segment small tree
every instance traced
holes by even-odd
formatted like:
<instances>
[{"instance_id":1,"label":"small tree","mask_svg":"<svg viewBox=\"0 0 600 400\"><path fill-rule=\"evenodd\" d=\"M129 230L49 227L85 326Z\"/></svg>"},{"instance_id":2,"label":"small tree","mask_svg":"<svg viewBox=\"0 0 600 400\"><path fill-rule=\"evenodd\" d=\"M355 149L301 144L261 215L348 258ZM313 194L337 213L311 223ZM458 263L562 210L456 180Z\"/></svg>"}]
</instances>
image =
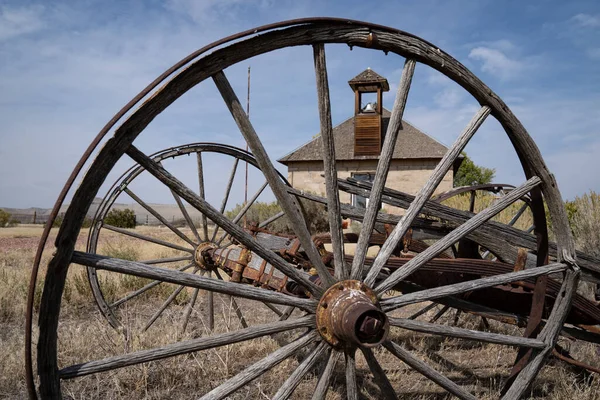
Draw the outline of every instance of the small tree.
<instances>
[{"instance_id":1,"label":"small tree","mask_svg":"<svg viewBox=\"0 0 600 400\"><path fill-rule=\"evenodd\" d=\"M0 209L0 227L6 227L9 223L11 219L11 214L7 212L2 209Z\"/></svg>"},{"instance_id":2,"label":"small tree","mask_svg":"<svg viewBox=\"0 0 600 400\"><path fill-rule=\"evenodd\" d=\"M107 215L104 220L104 223L110 225L117 227L124 228L136 228L136 217L134 211L130 209L119 210L117 209L111 209Z\"/></svg>"},{"instance_id":3,"label":"small tree","mask_svg":"<svg viewBox=\"0 0 600 400\"><path fill-rule=\"evenodd\" d=\"M454 177L454 182L453 180L454 187L469 186L491 183L495 175L495 169L486 168L477 165L463 152L464 159Z\"/></svg>"}]
</instances>

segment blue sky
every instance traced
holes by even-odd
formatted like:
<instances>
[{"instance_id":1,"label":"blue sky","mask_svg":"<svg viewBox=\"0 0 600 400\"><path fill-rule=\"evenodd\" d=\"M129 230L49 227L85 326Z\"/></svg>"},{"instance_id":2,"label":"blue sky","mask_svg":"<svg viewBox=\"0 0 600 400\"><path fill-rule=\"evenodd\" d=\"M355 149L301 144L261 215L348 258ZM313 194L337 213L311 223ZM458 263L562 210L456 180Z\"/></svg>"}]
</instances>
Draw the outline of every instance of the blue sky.
<instances>
[{"instance_id":1,"label":"blue sky","mask_svg":"<svg viewBox=\"0 0 600 400\"><path fill-rule=\"evenodd\" d=\"M600 61L600 4L596 1L344 1L291 1L189 0L113 2L84 0L68 2L0 1L0 207L50 207L82 152L109 118L166 68L196 49L229 34L279 20L311 16L337 16L387 25L418 35L444 49L469 68L505 100L536 141L566 200L591 190L600 191ZM252 66L252 120L272 157L277 159L310 139L319 129L311 48L294 48L258 57L228 68L226 73L240 97L245 99L246 67ZM244 141L210 80L193 89L157 118L135 143L147 153L174 145L200 141L221 142L243 147ZM449 146L477 110L477 104L467 93L445 77L423 65L418 65L404 118ZM334 125L344 120L353 113L353 95L346 82L368 66L388 78L392 88L383 101L390 109L404 60L398 56L332 45L327 48ZM466 149L477 164L497 169L496 181L518 184L524 179L514 154L498 123L489 119ZM211 171L211 178L225 179L229 167ZM157 195L152 201L169 201Z\"/></svg>"}]
</instances>

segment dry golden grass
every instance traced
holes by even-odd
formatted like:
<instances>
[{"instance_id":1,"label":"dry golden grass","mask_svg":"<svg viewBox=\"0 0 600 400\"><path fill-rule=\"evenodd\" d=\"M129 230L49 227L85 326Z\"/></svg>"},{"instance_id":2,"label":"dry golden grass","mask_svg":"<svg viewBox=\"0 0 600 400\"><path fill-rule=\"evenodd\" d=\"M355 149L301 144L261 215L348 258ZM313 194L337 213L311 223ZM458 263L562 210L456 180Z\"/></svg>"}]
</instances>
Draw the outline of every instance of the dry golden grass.
<instances>
[{"instance_id":1,"label":"dry golden grass","mask_svg":"<svg viewBox=\"0 0 600 400\"><path fill-rule=\"evenodd\" d=\"M145 334L141 328L176 286L163 283L146 295L125 304L118 315L128 334L113 330L99 312L93 300L83 267L73 265L70 269L64 294L59 331L59 364L63 366L180 341L208 334L206 327L206 304L202 295L198 301L186 332L181 332L181 318L192 290L183 291L181 296ZM102 398L154 399L159 398L196 398L279 347L278 341L288 342L293 336L289 334L269 337L98 374L63 382L64 397L77 399ZM41 227L19 227L0 230L0 237L17 241L0 247L0 357L0 398L25 398L26 392L23 375L23 342L25 299L35 247L23 240L40 237ZM492 398L484 392L497 389L514 360L515 351L504 346L484 345L394 330L392 335L433 366L485 398ZM600 399L600 386L597 381L586 381L563 364L552 360L541 374L530 394L530 398L571 399ZM401 397L413 399L444 399L449 397L435 385L408 368L384 350L377 349L377 357ZM139 260L174 256L181 253L155 244L141 244L138 240L111 233L99 241L99 253ZM296 359L289 359L233 395L234 399L263 399L272 396L297 365ZM240 325L228 296L215 295L215 332L235 331ZM100 275L103 288L112 299L122 296L141 283L135 278L106 273ZM276 316L261 303L240 300L242 310L251 325L276 320ZM368 371L364 359L357 355L359 385L365 398L377 399L381 396ZM328 399L344 399L343 369L339 363ZM298 399L310 398L317 380L316 376L308 375L292 397ZM137 232L173 241L173 235L164 229L139 226ZM596 355L593 345L576 343L571 345L578 355L589 361ZM474 327L477 321L463 314L460 321L461 326ZM420 304L396 311L397 315L408 315L424 305ZM493 323L496 330L506 332L515 328ZM78 242L78 249L85 249L86 231ZM39 304L42 287L39 283L36 293L36 309ZM46 265L52 251L48 248L42 265ZM451 311L445 318L451 323L454 316ZM433 315L433 310L424 319Z\"/></svg>"}]
</instances>

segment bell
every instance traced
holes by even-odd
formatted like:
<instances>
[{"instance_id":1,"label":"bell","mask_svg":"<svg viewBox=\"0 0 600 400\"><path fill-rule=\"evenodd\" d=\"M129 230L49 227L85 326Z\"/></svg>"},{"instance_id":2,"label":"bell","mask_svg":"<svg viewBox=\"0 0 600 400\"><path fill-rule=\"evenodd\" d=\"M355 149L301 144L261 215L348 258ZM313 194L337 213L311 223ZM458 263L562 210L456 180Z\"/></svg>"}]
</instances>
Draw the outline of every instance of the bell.
<instances>
[{"instance_id":1,"label":"bell","mask_svg":"<svg viewBox=\"0 0 600 400\"><path fill-rule=\"evenodd\" d=\"M369 102L363 109L362 111L366 113L371 113L376 111L375 108L375 106L371 103Z\"/></svg>"}]
</instances>

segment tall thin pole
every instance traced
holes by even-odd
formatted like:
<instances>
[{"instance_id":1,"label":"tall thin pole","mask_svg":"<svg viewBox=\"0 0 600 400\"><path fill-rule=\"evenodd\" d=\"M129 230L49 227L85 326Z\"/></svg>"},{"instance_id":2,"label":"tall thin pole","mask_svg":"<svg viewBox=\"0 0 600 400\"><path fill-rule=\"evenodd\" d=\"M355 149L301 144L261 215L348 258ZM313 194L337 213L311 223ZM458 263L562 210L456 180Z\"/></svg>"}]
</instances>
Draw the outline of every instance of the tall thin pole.
<instances>
[{"instance_id":1,"label":"tall thin pole","mask_svg":"<svg viewBox=\"0 0 600 400\"><path fill-rule=\"evenodd\" d=\"M248 69L247 86L247 102L246 111L249 120L250 112L250 75L251 69L249 65ZM245 168L245 182L244 203L244 207L247 203L248 199L248 164L246 161ZM247 213L245 213L243 219L244 217L244 227L247 227L247 216L246 218ZM248 143L246 143L246 151L248 151Z\"/></svg>"}]
</instances>

